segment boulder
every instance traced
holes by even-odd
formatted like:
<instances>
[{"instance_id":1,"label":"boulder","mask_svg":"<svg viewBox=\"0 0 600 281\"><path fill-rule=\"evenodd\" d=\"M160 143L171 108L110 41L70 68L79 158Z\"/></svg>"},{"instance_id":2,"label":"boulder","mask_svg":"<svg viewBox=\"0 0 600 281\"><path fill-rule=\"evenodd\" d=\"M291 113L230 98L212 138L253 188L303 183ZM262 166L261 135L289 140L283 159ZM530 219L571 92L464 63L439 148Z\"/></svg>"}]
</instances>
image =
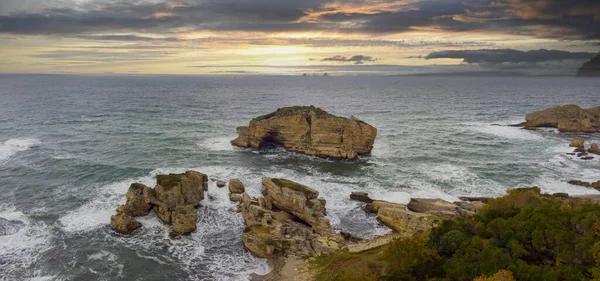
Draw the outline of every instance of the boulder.
<instances>
[{"instance_id":1,"label":"boulder","mask_svg":"<svg viewBox=\"0 0 600 281\"><path fill-rule=\"evenodd\" d=\"M196 230L197 215L196 210L193 205L187 205L183 206L177 206L172 213L172 219L173 231L178 234L187 234L195 230Z\"/></svg>"},{"instance_id":2,"label":"boulder","mask_svg":"<svg viewBox=\"0 0 600 281\"><path fill-rule=\"evenodd\" d=\"M232 193L241 194L245 192L245 187L243 183L240 179L230 179L228 186L229 192Z\"/></svg>"},{"instance_id":3,"label":"boulder","mask_svg":"<svg viewBox=\"0 0 600 281\"><path fill-rule=\"evenodd\" d=\"M188 171L182 174L156 175L157 185L155 188L156 197L158 205L165 205L173 208L179 205L187 205L198 206L204 198L204 192L207 188L208 184L208 179L207 175L193 171Z\"/></svg>"},{"instance_id":4,"label":"boulder","mask_svg":"<svg viewBox=\"0 0 600 281\"><path fill-rule=\"evenodd\" d=\"M440 199L432 199L412 198L407 206L409 210L419 213L426 213L430 214L447 219L458 217L462 214L459 211L459 206L453 203L448 202Z\"/></svg>"},{"instance_id":5,"label":"boulder","mask_svg":"<svg viewBox=\"0 0 600 281\"><path fill-rule=\"evenodd\" d=\"M248 127L237 127L238 137L230 143L238 147L258 149L276 146L281 146L288 151L301 153L321 157L352 159L356 158L360 155L367 154L371 152L377 132L375 128L364 122L354 118L344 118L333 115L313 106L298 106L281 108L272 113L252 119Z\"/></svg>"},{"instance_id":6,"label":"boulder","mask_svg":"<svg viewBox=\"0 0 600 281\"><path fill-rule=\"evenodd\" d=\"M280 179L263 178L264 192L264 197L253 199L246 192L239 195L242 199L241 210L246 226L242 236L243 243L250 252L259 257L266 258L289 254L304 257L314 256L340 249L340 244L344 241L343 237L335 232L324 215L325 207L325 202L318 199L318 192L307 187L291 181Z\"/></svg>"},{"instance_id":7,"label":"boulder","mask_svg":"<svg viewBox=\"0 0 600 281\"><path fill-rule=\"evenodd\" d=\"M125 213L118 213L115 215L111 216L110 221L111 219L111 225L114 230L122 234L130 234L134 231L142 226L142 224L134 219L133 217Z\"/></svg>"},{"instance_id":8,"label":"boulder","mask_svg":"<svg viewBox=\"0 0 600 281\"><path fill-rule=\"evenodd\" d=\"M350 196L350 199L366 203L372 203L374 200L370 198L369 199L368 193L362 192L352 192Z\"/></svg>"},{"instance_id":9,"label":"boulder","mask_svg":"<svg viewBox=\"0 0 600 281\"><path fill-rule=\"evenodd\" d=\"M402 208L406 209L406 206L401 204L388 202L386 201L380 200L376 200L364 206L364 208L365 212L370 213L378 213L379 210L383 207Z\"/></svg>"},{"instance_id":10,"label":"boulder","mask_svg":"<svg viewBox=\"0 0 600 281\"><path fill-rule=\"evenodd\" d=\"M547 127L557 128L562 132L577 132L592 133L600 131L600 113L598 107L587 109L583 109L576 105L571 104L558 107L549 108L531 113L526 116L526 122L522 123L521 125L526 128Z\"/></svg>"},{"instance_id":11,"label":"boulder","mask_svg":"<svg viewBox=\"0 0 600 281\"><path fill-rule=\"evenodd\" d=\"M585 139L580 137L577 137L573 139L570 144L571 147L582 148L584 148Z\"/></svg>"},{"instance_id":12,"label":"boulder","mask_svg":"<svg viewBox=\"0 0 600 281\"><path fill-rule=\"evenodd\" d=\"M592 143L590 149L589 148L588 152L593 154L600 155L600 149L598 148L598 144L596 143Z\"/></svg>"},{"instance_id":13,"label":"boulder","mask_svg":"<svg viewBox=\"0 0 600 281\"><path fill-rule=\"evenodd\" d=\"M493 198L487 197L459 197L459 199L463 201L474 202L479 202L486 203Z\"/></svg>"},{"instance_id":14,"label":"boulder","mask_svg":"<svg viewBox=\"0 0 600 281\"><path fill-rule=\"evenodd\" d=\"M587 182L579 180L571 180L567 182L572 185L587 187L588 187L600 190L600 181L592 182Z\"/></svg>"},{"instance_id":15,"label":"boulder","mask_svg":"<svg viewBox=\"0 0 600 281\"><path fill-rule=\"evenodd\" d=\"M2 218L0 218L0 236L2 236L11 235L16 233L25 226L25 225L26 224L21 221L15 220L10 220Z\"/></svg>"},{"instance_id":16,"label":"boulder","mask_svg":"<svg viewBox=\"0 0 600 281\"><path fill-rule=\"evenodd\" d=\"M224 187L225 187L226 183L225 181L219 180L216 182L217 187L221 188Z\"/></svg>"},{"instance_id":17,"label":"boulder","mask_svg":"<svg viewBox=\"0 0 600 281\"><path fill-rule=\"evenodd\" d=\"M130 185L130 186L126 195L126 203L117 209L117 213L124 213L132 217L143 216L147 215L152 207L152 203L155 199L154 192L152 188L139 183L134 183Z\"/></svg>"}]
</instances>

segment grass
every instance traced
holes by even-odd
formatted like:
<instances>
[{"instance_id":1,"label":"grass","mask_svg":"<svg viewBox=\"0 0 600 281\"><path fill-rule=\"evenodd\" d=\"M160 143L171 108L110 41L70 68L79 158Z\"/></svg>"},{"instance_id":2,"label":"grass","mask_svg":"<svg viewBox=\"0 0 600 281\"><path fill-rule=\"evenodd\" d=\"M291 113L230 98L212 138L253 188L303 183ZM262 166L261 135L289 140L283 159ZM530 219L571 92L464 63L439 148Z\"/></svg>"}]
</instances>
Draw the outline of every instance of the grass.
<instances>
[{"instance_id":1,"label":"grass","mask_svg":"<svg viewBox=\"0 0 600 281\"><path fill-rule=\"evenodd\" d=\"M290 180L284 179L274 178L273 177L272 182L279 186L288 188L299 192L313 194L317 193L318 192L308 187Z\"/></svg>"},{"instance_id":2,"label":"grass","mask_svg":"<svg viewBox=\"0 0 600 281\"><path fill-rule=\"evenodd\" d=\"M316 277L316 281L364 281L377 280L378 273L383 271L389 266L385 259L385 254L388 244L383 246L358 253L353 253L346 251L339 251L329 254L316 257L310 264L318 273Z\"/></svg>"},{"instance_id":3,"label":"grass","mask_svg":"<svg viewBox=\"0 0 600 281\"><path fill-rule=\"evenodd\" d=\"M166 188L171 188L177 186L183 181L188 180L188 178L186 174L170 174L168 175L158 175L156 176L157 182L157 184L162 186Z\"/></svg>"}]
</instances>

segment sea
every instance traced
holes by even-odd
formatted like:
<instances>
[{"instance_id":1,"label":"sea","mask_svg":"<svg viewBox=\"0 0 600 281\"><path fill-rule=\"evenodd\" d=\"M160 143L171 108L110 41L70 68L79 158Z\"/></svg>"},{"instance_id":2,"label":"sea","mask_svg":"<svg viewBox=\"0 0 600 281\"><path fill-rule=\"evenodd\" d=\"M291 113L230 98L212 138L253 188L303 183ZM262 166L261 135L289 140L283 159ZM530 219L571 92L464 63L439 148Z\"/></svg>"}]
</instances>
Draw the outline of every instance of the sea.
<instances>
[{"instance_id":1,"label":"sea","mask_svg":"<svg viewBox=\"0 0 600 281\"><path fill-rule=\"evenodd\" d=\"M514 187L537 186L548 193L599 194L596 190L566 184L571 179L590 181L600 180L600 156L588 161L570 155L569 141L578 135L600 143L600 135L561 133L553 129L530 131L514 127L500 126L522 122L527 113L553 106L572 104L588 107L600 106L600 80L570 77L370 76L310 77L282 76L158 76L0 75L0 217L25 223L14 233L0 237L0 280L247 280L250 273L265 274L271 270L266 260L254 257L244 248L241 239L244 223L226 188L217 188L215 180L242 179L251 197L261 195L261 176L287 178L316 189L327 202L327 212L334 228L364 238L370 238L391 231L361 209L364 204L348 199L352 191L367 191L372 198L404 203L414 197L458 200L458 196L499 196ZM324 159L287 152L279 148L257 151L232 147L229 142L236 137L236 127L246 125L254 117L269 113L282 106L313 105L339 116L354 116L376 127L378 134L371 154L352 161ZM168 239L169 228L153 214L138 219L144 226L130 236L118 235L109 226L110 217L124 200L130 183L139 182L153 186L157 174L182 172L193 169L211 177L206 198L198 209L198 223L196 232L176 240Z\"/></svg>"}]
</instances>

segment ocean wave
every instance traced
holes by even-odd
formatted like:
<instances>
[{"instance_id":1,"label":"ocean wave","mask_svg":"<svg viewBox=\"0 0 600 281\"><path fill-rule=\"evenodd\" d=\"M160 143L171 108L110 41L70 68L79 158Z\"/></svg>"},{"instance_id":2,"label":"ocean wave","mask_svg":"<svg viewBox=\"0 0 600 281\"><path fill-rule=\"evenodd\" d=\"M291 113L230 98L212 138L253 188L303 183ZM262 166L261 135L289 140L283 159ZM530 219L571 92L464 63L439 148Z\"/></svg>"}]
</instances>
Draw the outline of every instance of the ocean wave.
<instances>
[{"instance_id":1,"label":"ocean wave","mask_svg":"<svg viewBox=\"0 0 600 281\"><path fill-rule=\"evenodd\" d=\"M235 147L231 145L230 141L234 139L236 137L217 137L215 138L211 138L198 142L197 145L201 148L205 149L209 151L234 151Z\"/></svg>"},{"instance_id":2,"label":"ocean wave","mask_svg":"<svg viewBox=\"0 0 600 281\"><path fill-rule=\"evenodd\" d=\"M16 280L21 277L16 276L25 276L38 275L34 272L31 272L30 267L36 264L38 257L43 253L53 247L52 242L53 233L50 226L42 223L34 223L23 213L9 206L0 206L0 217L11 220L17 220L26 224L18 231L10 235L0 236L0 272L4 272L0 278L1 281ZM30 278L29 280L50 280L43 276Z\"/></svg>"},{"instance_id":3,"label":"ocean wave","mask_svg":"<svg viewBox=\"0 0 600 281\"><path fill-rule=\"evenodd\" d=\"M469 130L476 132L494 136L505 139L520 140L538 141L544 139L544 137L537 133L533 131L525 130L521 128L517 127L504 126L498 126L487 123L472 122L463 124L466 125Z\"/></svg>"},{"instance_id":4,"label":"ocean wave","mask_svg":"<svg viewBox=\"0 0 600 281\"><path fill-rule=\"evenodd\" d=\"M10 139L6 141L2 144L0 144L0 161L3 161L9 158L18 152L25 151L36 145L38 145L42 142L40 140L33 138L28 138L26 139Z\"/></svg>"}]
</instances>

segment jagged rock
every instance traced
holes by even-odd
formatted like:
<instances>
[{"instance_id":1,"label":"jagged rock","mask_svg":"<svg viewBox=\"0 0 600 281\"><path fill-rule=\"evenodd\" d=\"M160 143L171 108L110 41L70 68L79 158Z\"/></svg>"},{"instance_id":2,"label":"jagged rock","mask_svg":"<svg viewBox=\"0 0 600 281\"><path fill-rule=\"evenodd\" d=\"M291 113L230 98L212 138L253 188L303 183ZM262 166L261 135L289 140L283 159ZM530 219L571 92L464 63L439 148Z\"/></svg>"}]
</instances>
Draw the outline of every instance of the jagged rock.
<instances>
[{"instance_id":1,"label":"jagged rock","mask_svg":"<svg viewBox=\"0 0 600 281\"><path fill-rule=\"evenodd\" d=\"M21 221L15 220L10 220L2 218L0 218L0 236L2 236L11 235L16 233L25 226L25 225L26 224Z\"/></svg>"},{"instance_id":2,"label":"jagged rock","mask_svg":"<svg viewBox=\"0 0 600 281\"><path fill-rule=\"evenodd\" d=\"M374 200L369 197L368 194L369 193L361 192L352 192L350 196L350 199L366 203L372 203Z\"/></svg>"},{"instance_id":3,"label":"jagged rock","mask_svg":"<svg viewBox=\"0 0 600 281\"><path fill-rule=\"evenodd\" d=\"M240 136L231 142L234 146L257 149L273 146L283 146L286 150L311 155L322 157L353 159L360 155L367 154L371 152L377 132L375 128L368 124L354 118L344 118L333 115L313 106L283 107L272 113L255 118L251 121L248 127L238 127L237 131Z\"/></svg>"},{"instance_id":4,"label":"jagged rock","mask_svg":"<svg viewBox=\"0 0 600 281\"><path fill-rule=\"evenodd\" d=\"M600 155L600 149L598 148L598 144L594 143L592 143L590 149L587 151L590 153L597 154L595 155Z\"/></svg>"},{"instance_id":5,"label":"jagged rock","mask_svg":"<svg viewBox=\"0 0 600 281\"><path fill-rule=\"evenodd\" d=\"M243 243L255 256L265 258L288 254L304 257L314 256L340 249L340 244L343 243L343 237L335 232L324 215L325 208L324 201L317 199L318 192L302 185L286 180L263 178L264 196L253 200L246 192L242 194L241 210L246 226L242 236Z\"/></svg>"},{"instance_id":6,"label":"jagged rock","mask_svg":"<svg viewBox=\"0 0 600 281\"><path fill-rule=\"evenodd\" d=\"M577 137L573 139L570 144L571 147L582 148L584 148L585 139L580 137Z\"/></svg>"},{"instance_id":7,"label":"jagged rock","mask_svg":"<svg viewBox=\"0 0 600 281\"><path fill-rule=\"evenodd\" d=\"M235 193L240 194L245 192L245 188L243 182L239 179L230 179L228 187L230 193Z\"/></svg>"},{"instance_id":8,"label":"jagged rock","mask_svg":"<svg viewBox=\"0 0 600 281\"><path fill-rule=\"evenodd\" d=\"M226 183L225 181L219 180L218 180L216 184L218 188L219 187L220 188L225 187Z\"/></svg>"},{"instance_id":9,"label":"jagged rock","mask_svg":"<svg viewBox=\"0 0 600 281\"><path fill-rule=\"evenodd\" d=\"M194 207L198 206L203 198L204 200L204 191L208 184L208 177L204 174L193 171L188 171L182 174L157 175L157 185L155 188L156 200L154 209L160 219L169 224L172 222L172 214L178 206L185 206L190 205Z\"/></svg>"},{"instance_id":10,"label":"jagged rock","mask_svg":"<svg viewBox=\"0 0 600 281\"><path fill-rule=\"evenodd\" d=\"M174 232L180 234L187 234L195 230L196 230L197 215L196 210L194 206L188 205L183 206L177 206L172 213L172 223Z\"/></svg>"},{"instance_id":11,"label":"jagged rock","mask_svg":"<svg viewBox=\"0 0 600 281\"><path fill-rule=\"evenodd\" d=\"M125 213L118 213L115 215L111 216L111 225L114 230L120 233L125 234L130 234L134 231L142 226L142 224L134 219L133 217Z\"/></svg>"},{"instance_id":12,"label":"jagged rock","mask_svg":"<svg viewBox=\"0 0 600 281\"><path fill-rule=\"evenodd\" d=\"M172 224L174 228L174 232L181 234L186 234L196 229L196 223L197 217L195 209L204 198L204 192L208 185L208 176L194 171L188 171L182 174L157 175L157 185L154 189L139 183L135 183L130 186L126 196L127 200L125 204L119 207L116 211L117 214L111 217L111 226L118 232L128 234L142 226L134 217L147 215L152 207L159 218L166 223Z\"/></svg>"},{"instance_id":13,"label":"jagged rock","mask_svg":"<svg viewBox=\"0 0 600 281\"><path fill-rule=\"evenodd\" d=\"M409 210L420 213L426 213L430 214L447 219L458 217L470 212L466 212L462 211L460 206L454 203L452 203L439 199L432 199L412 198L407 206ZM470 205L468 204L460 204L463 205Z\"/></svg>"},{"instance_id":14,"label":"jagged rock","mask_svg":"<svg viewBox=\"0 0 600 281\"><path fill-rule=\"evenodd\" d=\"M596 107L587 109L583 109L576 105L571 104L558 107L549 108L531 113L526 116L526 122L522 123L521 125L526 128L547 127L557 128L562 132L582 132L589 133L598 132L600 129L600 107Z\"/></svg>"},{"instance_id":15,"label":"jagged rock","mask_svg":"<svg viewBox=\"0 0 600 281\"><path fill-rule=\"evenodd\" d=\"M126 203L117 209L117 213L124 213L132 217L143 216L147 215L152 207L152 202L154 199L153 190L152 188L139 183L134 183L130 185L130 186L126 195Z\"/></svg>"},{"instance_id":16,"label":"jagged rock","mask_svg":"<svg viewBox=\"0 0 600 281\"><path fill-rule=\"evenodd\" d=\"M285 211L299 218L310 225L318 234L329 236L336 236L337 234L330 224L325 215L325 205L322 201L318 199L318 191L286 179L272 179L264 176L262 182L265 189L263 193L265 199L281 210Z\"/></svg>"},{"instance_id":17,"label":"jagged rock","mask_svg":"<svg viewBox=\"0 0 600 281\"><path fill-rule=\"evenodd\" d=\"M582 65L582 66L578 71L577 76L588 77L595 77L600 76L600 54L599 54Z\"/></svg>"}]
</instances>

